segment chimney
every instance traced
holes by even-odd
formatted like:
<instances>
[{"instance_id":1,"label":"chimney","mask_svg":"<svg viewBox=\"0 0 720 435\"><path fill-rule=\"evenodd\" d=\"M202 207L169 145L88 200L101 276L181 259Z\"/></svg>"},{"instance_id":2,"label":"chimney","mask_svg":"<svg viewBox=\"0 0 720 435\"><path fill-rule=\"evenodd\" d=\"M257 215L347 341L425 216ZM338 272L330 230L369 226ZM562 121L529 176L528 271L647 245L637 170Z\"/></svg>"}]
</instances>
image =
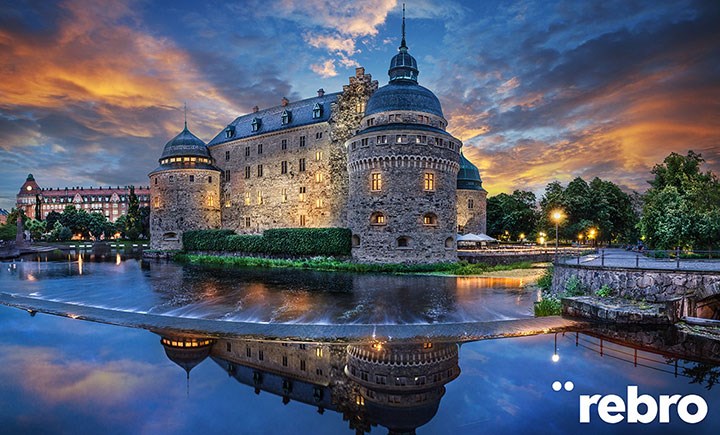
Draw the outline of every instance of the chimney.
<instances>
[{"instance_id":1,"label":"chimney","mask_svg":"<svg viewBox=\"0 0 720 435\"><path fill-rule=\"evenodd\" d=\"M365 71L364 67L356 67L356 77L363 77Z\"/></svg>"},{"instance_id":2,"label":"chimney","mask_svg":"<svg viewBox=\"0 0 720 435\"><path fill-rule=\"evenodd\" d=\"M253 112L253 113L257 113L259 111L259 107L257 105L252 108Z\"/></svg>"},{"instance_id":3,"label":"chimney","mask_svg":"<svg viewBox=\"0 0 720 435\"><path fill-rule=\"evenodd\" d=\"M320 97L324 96L325 92L323 88L319 88L317 92L317 96Z\"/></svg>"},{"instance_id":4,"label":"chimney","mask_svg":"<svg viewBox=\"0 0 720 435\"><path fill-rule=\"evenodd\" d=\"M282 100L281 105L284 107L288 105L289 104L289 100L285 97L283 97Z\"/></svg>"}]
</instances>

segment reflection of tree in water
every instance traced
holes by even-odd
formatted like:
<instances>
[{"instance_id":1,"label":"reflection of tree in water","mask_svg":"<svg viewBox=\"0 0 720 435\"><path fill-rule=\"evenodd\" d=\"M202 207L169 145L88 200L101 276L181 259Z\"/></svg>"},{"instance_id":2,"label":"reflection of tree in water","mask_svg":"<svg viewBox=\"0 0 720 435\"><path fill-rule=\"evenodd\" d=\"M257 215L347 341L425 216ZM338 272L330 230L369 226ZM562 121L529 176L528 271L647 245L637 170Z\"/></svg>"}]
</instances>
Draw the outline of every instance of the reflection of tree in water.
<instances>
[{"instance_id":1,"label":"reflection of tree in water","mask_svg":"<svg viewBox=\"0 0 720 435\"><path fill-rule=\"evenodd\" d=\"M710 390L720 379L720 367L715 365L696 362L697 363L688 362L694 365L688 367L684 367L682 371L683 374L691 379L690 383L704 385L707 390Z\"/></svg>"}]
</instances>

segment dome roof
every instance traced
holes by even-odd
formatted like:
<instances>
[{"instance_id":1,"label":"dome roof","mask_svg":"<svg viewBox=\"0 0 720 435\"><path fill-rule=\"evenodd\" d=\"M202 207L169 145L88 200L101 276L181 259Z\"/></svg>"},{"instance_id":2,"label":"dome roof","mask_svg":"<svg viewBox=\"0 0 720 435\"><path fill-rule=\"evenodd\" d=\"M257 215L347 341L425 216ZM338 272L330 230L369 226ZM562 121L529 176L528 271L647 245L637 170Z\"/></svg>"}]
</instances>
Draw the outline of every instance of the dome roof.
<instances>
[{"instance_id":1,"label":"dome roof","mask_svg":"<svg viewBox=\"0 0 720 435\"><path fill-rule=\"evenodd\" d=\"M461 153L460 158L460 167L457 178L457 189L470 190L484 190L482 186L482 182L478 168Z\"/></svg>"},{"instance_id":2,"label":"dome roof","mask_svg":"<svg viewBox=\"0 0 720 435\"><path fill-rule=\"evenodd\" d=\"M186 123L184 129L176 136L165 145L161 158L162 159L170 157L184 156L185 157L205 157L209 158L210 154L205 143L189 131Z\"/></svg>"},{"instance_id":3,"label":"dome roof","mask_svg":"<svg viewBox=\"0 0 720 435\"><path fill-rule=\"evenodd\" d=\"M444 117L440 103L437 97L428 89L410 80L395 80L375 91L368 101L366 107L365 116L387 111L402 110L415 111L429 113L437 116Z\"/></svg>"}]
</instances>

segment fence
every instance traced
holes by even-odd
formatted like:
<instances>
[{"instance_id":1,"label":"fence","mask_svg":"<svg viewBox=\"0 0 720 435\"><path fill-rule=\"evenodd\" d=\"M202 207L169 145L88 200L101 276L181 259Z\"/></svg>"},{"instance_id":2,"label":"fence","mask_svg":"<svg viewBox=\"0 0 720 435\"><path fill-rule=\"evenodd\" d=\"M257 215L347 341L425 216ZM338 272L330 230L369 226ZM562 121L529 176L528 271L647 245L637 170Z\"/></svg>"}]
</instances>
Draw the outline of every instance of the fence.
<instances>
[{"instance_id":1,"label":"fence","mask_svg":"<svg viewBox=\"0 0 720 435\"><path fill-rule=\"evenodd\" d=\"M630 251L619 249L599 249L591 252L579 253L559 252L555 259L556 263L563 264L613 268L626 268L649 269L710 271L720 271L720 251L702 250L687 251L678 249L672 250L660 250Z\"/></svg>"}]
</instances>

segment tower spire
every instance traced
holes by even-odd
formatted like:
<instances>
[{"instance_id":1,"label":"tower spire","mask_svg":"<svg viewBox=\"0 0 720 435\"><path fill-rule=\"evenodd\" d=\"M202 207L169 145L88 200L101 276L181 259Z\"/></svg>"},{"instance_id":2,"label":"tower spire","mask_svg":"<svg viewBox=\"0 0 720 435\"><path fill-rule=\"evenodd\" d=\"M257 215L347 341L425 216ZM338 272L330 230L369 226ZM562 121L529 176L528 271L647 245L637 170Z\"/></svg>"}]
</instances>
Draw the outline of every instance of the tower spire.
<instances>
[{"instance_id":1,"label":"tower spire","mask_svg":"<svg viewBox=\"0 0 720 435\"><path fill-rule=\"evenodd\" d=\"M400 49L407 49L406 41L405 36L405 3L403 3L402 16L402 38L401 42Z\"/></svg>"},{"instance_id":2,"label":"tower spire","mask_svg":"<svg viewBox=\"0 0 720 435\"><path fill-rule=\"evenodd\" d=\"M188 103L184 102L184 128L187 129L187 104Z\"/></svg>"}]
</instances>

